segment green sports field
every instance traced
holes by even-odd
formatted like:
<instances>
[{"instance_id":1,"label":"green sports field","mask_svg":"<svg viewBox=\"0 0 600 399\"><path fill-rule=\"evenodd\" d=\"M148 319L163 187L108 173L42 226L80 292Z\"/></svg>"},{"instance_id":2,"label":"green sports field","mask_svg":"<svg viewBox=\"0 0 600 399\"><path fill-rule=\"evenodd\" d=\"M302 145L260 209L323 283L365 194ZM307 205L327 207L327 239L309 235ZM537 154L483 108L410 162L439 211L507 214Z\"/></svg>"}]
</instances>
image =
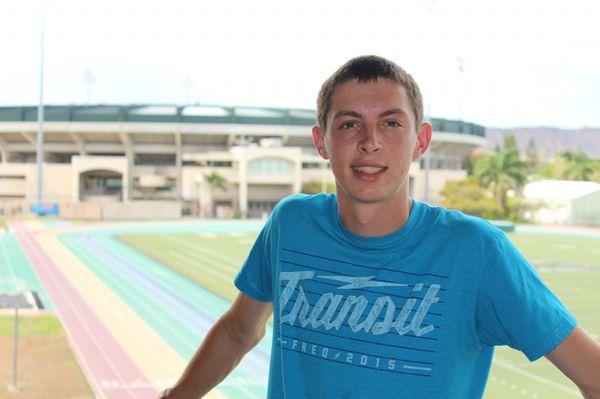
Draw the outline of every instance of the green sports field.
<instances>
[{"instance_id":1,"label":"green sports field","mask_svg":"<svg viewBox=\"0 0 600 399\"><path fill-rule=\"evenodd\" d=\"M600 239L575 236L515 233L508 236L538 270L543 279L577 317L581 326L596 339L600 339L600 245ZM232 281L257 235L252 233L230 234L165 233L161 234L132 234L118 235L119 239L171 268L180 274L194 281L227 300L232 300L237 292ZM520 398L557 399L581 397L573 384L544 359L531 363L521 353L501 346L497 350L485 397L495 399L515 399Z\"/></svg>"}]
</instances>

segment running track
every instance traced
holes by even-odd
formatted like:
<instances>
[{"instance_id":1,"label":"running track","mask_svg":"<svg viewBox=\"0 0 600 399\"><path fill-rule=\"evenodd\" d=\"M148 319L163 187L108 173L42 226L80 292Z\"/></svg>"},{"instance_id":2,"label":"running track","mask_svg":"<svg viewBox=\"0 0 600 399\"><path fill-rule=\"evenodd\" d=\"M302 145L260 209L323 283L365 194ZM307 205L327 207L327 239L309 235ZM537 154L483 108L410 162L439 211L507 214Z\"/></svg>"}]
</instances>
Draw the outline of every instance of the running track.
<instances>
[{"instance_id":1,"label":"running track","mask_svg":"<svg viewBox=\"0 0 600 399\"><path fill-rule=\"evenodd\" d=\"M132 250L111 237L115 230L91 231L47 230L38 222L12 222L9 227L15 234L51 299L62 322L79 363L98 398L154 398L160 390L174 382L210 327L229 304L211 295L157 263ZM233 374L207 396L210 398L260 398L266 396L266 381L268 370L269 336L256 349L250 352ZM161 226L164 231L172 228Z\"/></svg>"},{"instance_id":2,"label":"running track","mask_svg":"<svg viewBox=\"0 0 600 399\"><path fill-rule=\"evenodd\" d=\"M157 392L111 334L107 328L98 318L49 256L43 250L23 223L11 223L11 228L17 236L20 243L37 273L48 294L52 299L58 314L67 332L85 373L95 392L100 398L146 398L156 396ZM100 384L100 381L108 381L108 384Z\"/></svg>"}]
</instances>

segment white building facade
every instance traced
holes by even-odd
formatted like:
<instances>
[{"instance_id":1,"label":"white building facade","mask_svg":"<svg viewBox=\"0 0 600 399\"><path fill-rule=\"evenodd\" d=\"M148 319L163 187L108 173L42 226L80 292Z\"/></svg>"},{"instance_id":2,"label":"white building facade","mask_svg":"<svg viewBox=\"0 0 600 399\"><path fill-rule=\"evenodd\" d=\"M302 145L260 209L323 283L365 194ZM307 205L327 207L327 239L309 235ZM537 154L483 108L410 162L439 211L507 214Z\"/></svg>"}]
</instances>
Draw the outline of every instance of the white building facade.
<instances>
[{"instance_id":1,"label":"white building facade","mask_svg":"<svg viewBox=\"0 0 600 399\"><path fill-rule=\"evenodd\" d=\"M595 182L587 181L541 180L526 184L523 191L524 202L528 209L523 216L527 219L537 224L562 225L599 225L600 207L600 184ZM578 217L584 205L588 207L589 211L583 213L585 217ZM586 196L590 198L578 206L577 202L581 199L585 200Z\"/></svg>"},{"instance_id":2,"label":"white building facade","mask_svg":"<svg viewBox=\"0 0 600 399\"><path fill-rule=\"evenodd\" d=\"M81 106L46 107L44 129L42 181L42 203L57 204L63 216L89 218L125 218L129 217L172 218L182 214L204 217L258 217L266 215L281 198L300 191L308 184L325 189L335 183L328 164L313 148L311 129L315 121L315 110L206 106L142 105L112 106ZM36 107L0 107L0 213L26 212L37 201L36 142ZM464 122L433 119L434 132L429 154L411 167L410 190L412 196L433 203L440 202L439 194L447 181L464 179L463 159L470 151L485 144L484 127Z\"/></svg>"}]
</instances>

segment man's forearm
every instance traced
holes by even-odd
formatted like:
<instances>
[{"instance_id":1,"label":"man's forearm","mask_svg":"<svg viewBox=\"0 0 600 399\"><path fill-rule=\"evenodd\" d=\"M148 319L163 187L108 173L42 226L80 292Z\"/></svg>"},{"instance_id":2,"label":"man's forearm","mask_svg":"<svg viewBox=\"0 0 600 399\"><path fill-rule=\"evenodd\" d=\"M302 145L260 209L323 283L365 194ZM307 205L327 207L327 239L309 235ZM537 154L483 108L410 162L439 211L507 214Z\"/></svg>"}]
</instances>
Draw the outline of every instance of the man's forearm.
<instances>
[{"instance_id":1,"label":"man's forearm","mask_svg":"<svg viewBox=\"0 0 600 399\"><path fill-rule=\"evenodd\" d=\"M200 398L206 394L226 377L237 365L246 353L259 341L261 337L256 337L251 340L243 340L228 330L225 320L221 317L209 332L184 372L178 383L164 397L170 399L179 399Z\"/></svg>"},{"instance_id":2,"label":"man's forearm","mask_svg":"<svg viewBox=\"0 0 600 399\"><path fill-rule=\"evenodd\" d=\"M600 399L600 344L593 339L578 326L552 351L545 356L577 385L586 399Z\"/></svg>"}]
</instances>

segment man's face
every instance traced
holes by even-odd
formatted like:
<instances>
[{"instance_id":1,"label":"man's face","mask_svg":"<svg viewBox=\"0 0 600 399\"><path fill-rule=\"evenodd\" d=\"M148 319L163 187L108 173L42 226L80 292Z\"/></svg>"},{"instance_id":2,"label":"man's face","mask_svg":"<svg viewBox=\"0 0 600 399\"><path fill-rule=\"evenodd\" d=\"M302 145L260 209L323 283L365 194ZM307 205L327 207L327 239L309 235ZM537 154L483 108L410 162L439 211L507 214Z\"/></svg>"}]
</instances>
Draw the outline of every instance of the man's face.
<instances>
[{"instance_id":1,"label":"man's face","mask_svg":"<svg viewBox=\"0 0 600 399\"><path fill-rule=\"evenodd\" d=\"M338 85L334 91L328 116L326 132L321 132L317 126L313 130L313 138L318 151L326 159L330 160L331 167L336 179L336 190L341 199L361 203L375 203L400 200L408 195L408 172L412 161L417 159L426 151L431 135L431 125L427 124L417 127L414 114L405 90L402 86L388 79L380 78L375 81L363 83L353 80Z\"/></svg>"}]
</instances>

